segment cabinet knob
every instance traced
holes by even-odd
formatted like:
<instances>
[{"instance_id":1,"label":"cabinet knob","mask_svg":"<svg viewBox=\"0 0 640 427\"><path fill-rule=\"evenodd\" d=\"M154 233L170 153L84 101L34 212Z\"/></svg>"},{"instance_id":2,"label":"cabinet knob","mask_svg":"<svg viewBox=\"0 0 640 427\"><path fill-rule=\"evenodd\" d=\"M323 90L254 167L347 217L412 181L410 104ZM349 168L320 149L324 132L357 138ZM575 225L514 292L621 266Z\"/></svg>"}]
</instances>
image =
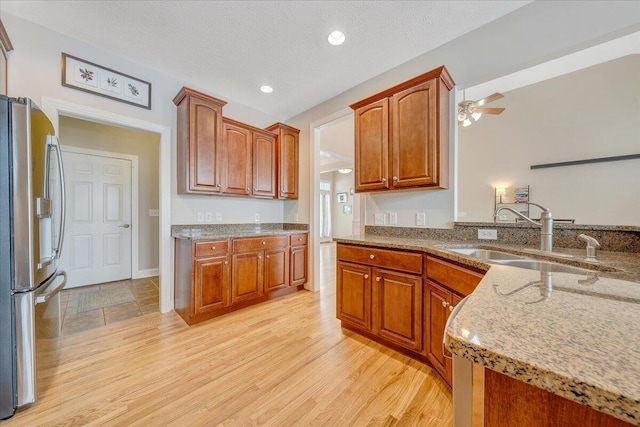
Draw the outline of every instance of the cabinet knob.
<instances>
[{"instance_id":1,"label":"cabinet knob","mask_svg":"<svg viewBox=\"0 0 640 427\"><path fill-rule=\"evenodd\" d=\"M254 192L255 190L257 193L258 189L259 188L254 188Z\"/></svg>"},{"instance_id":2,"label":"cabinet knob","mask_svg":"<svg viewBox=\"0 0 640 427\"><path fill-rule=\"evenodd\" d=\"M394 176L393 179L394 181L398 181L398 177L396 176Z\"/></svg>"},{"instance_id":3,"label":"cabinet knob","mask_svg":"<svg viewBox=\"0 0 640 427\"><path fill-rule=\"evenodd\" d=\"M248 186L246 189L246 191L249 191L250 190Z\"/></svg>"},{"instance_id":4,"label":"cabinet knob","mask_svg":"<svg viewBox=\"0 0 640 427\"><path fill-rule=\"evenodd\" d=\"M373 255L372 253L370 256L370 260L371 258L373 260L375 257L374 253Z\"/></svg>"},{"instance_id":5,"label":"cabinet knob","mask_svg":"<svg viewBox=\"0 0 640 427\"><path fill-rule=\"evenodd\" d=\"M369 277L368 273L367 275L366 273L364 276L364 279L368 279Z\"/></svg>"},{"instance_id":6,"label":"cabinet knob","mask_svg":"<svg viewBox=\"0 0 640 427\"><path fill-rule=\"evenodd\" d=\"M376 276L376 281L379 282L381 281L381 277L379 275L377 278Z\"/></svg>"},{"instance_id":7,"label":"cabinet knob","mask_svg":"<svg viewBox=\"0 0 640 427\"><path fill-rule=\"evenodd\" d=\"M216 184L216 188L217 186L218 188L222 186L220 184Z\"/></svg>"},{"instance_id":8,"label":"cabinet knob","mask_svg":"<svg viewBox=\"0 0 640 427\"><path fill-rule=\"evenodd\" d=\"M455 306L449 305L449 310L452 311L454 310Z\"/></svg>"},{"instance_id":9,"label":"cabinet knob","mask_svg":"<svg viewBox=\"0 0 640 427\"><path fill-rule=\"evenodd\" d=\"M262 256L258 256L258 259L262 259Z\"/></svg>"},{"instance_id":10,"label":"cabinet knob","mask_svg":"<svg viewBox=\"0 0 640 427\"><path fill-rule=\"evenodd\" d=\"M224 264L227 265L228 265L228 261L224 261Z\"/></svg>"},{"instance_id":11,"label":"cabinet knob","mask_svg":"<svg viewBox=\"0 0 640 427\"><path fill-rule=\"evenodd\" d=\"M442 301L442 306L446 308L449 304L445 301Z\"/></svg>"},{"instance_id":12,"label":"cabinet knob","mask_svg":"<svg viewBox=\"0 0 640 427\"><path fill-rule=\"evenodd\" d=\"M269 259L271 257L268 255L267 254L266 259Z\"/></svg>"},{"instance_id":13,"label":"cabinet knob","mask_svg":"<svg viewBox=\"0 0 640 427\"><path fill-rule=\"evenodd\" d=\"M211 249L214 250L217 248L214 246L212 246Z\"/></svg>"},{"instance_id":14,"label":"cabinet knob","mask_svg":"<svg viewBox=\"0 0 640 427\"><path fill-rule=\"evenodd\" d=\"M302 238L300 237L299 236L298 241L302 241Z\"/></svg>"},{"instance_id":15,"label":"cabinet knob","mask_svg":"<svg viewBox=\"0 0 640 427\"><path fill-rule=\"evenodd\" d=\"M262 241L262 245L266 245L266 241Z\"/></svg>"},{"instance_id":16,"label":"cabinet knob","mask_svg":"<svg viewBox=\"0 0 640 427\"><path fill-rule=\"evenodd\" d=\"M387 182L387 179L386 178L382 178L381 182L382 181L383 182Z\"/></svg>"}]
</instances>

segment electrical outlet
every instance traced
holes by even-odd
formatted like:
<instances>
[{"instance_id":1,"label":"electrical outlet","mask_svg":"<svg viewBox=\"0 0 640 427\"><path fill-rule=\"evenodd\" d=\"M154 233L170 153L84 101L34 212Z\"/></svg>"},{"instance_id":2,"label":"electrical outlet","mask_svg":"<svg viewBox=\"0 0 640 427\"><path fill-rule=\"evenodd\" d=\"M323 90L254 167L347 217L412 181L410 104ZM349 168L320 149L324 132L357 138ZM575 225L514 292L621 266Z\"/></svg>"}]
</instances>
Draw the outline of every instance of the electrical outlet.
<instances>
[{"instance_id":1,"label":"electrical outlet","mask_svg":"<svg viewBox=\"0 0 640 427\"><path fill-rule=\"evenodd\" d=\"M426 217L425 213L417 213L416 216L416 225L419 226L425 226L426 222Z\"/></svg>"},{"instance_id":2,"label":"electrical outlet","mask_svg":"<svg viewBox=\"0 0 640 427\"><path fill-rule=\"evenodd\" d=\"M149 209L149 213L148 213L150 217L159 217L159 209Z\"/></svg>"},{"instance_id":3,"label":"electrical outlet","mask_svg":"<svg viewBox=\"0 0 640 427\"><path fill-rule=\"evenodd\" d=\"M203 212L197 212L197 222L200 223L204 222L205 218L205 213Z\"/></svg>"},{"instance_id":4,"label":"electrical outlet","mask_svg":"<svg viewBox=\"0 0 640 427\"><path fill-rule=\"evenodd\" d=\"M377 225L384 225L385 223L385 214L383 213L376 213L374 216L374 224Z\"/></svg>"},{"instance_id":5,"label":"electrical outlet","mask_svg":"<svg viewBox=\"0 0 640 427\"><path fill-rule=\"evenodd\" d=\"M212 213L210 212L205 212L205 221L208 222L212 222L213 218Z\"/></svg>"},{"instance_id":6,"label":"electrical outlet","mask_svg":"<svg viewBox=\"0 0 640 427\"><path fill-rule=\"evenodd\" d=\"M478 229L478 239L498 240L497 239L497 230L495 229Z\"/></svg>"},{"instance_id":7,"label":"electrical outlet","mask_svg":"<svg viewBox=\"0 0 640 427\"><path fill-rule=\"evenodd\" d=\"M255 213L254 219L256 222L260 221L260 215L259 213Z\"/></svg>"},{"instance_id":8,"label":"electrical outlet","mask_svg":"<svg viewBox=\"0 0 640 427\"><path fill-rule=\"evenodd\" d=\"M392 225L397 225L397 213L395 212L390 212L389 215L389 224Z\"/></svg>"}]
</instances>

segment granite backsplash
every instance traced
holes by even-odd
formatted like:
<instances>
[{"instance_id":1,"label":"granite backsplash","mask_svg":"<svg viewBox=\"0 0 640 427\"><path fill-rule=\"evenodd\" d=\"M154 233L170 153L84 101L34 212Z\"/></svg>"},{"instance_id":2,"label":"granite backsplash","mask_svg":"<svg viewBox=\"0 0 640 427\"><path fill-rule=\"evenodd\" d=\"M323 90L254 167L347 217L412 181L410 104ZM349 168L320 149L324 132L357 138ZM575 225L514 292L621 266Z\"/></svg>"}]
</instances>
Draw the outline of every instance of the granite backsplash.
<instances>
[{"instance_id":1,"label":"granite backsplash","mask_svg":"<svg viewBox=\"0 0 640 427\"><path fill-rule=\"evenodd\" d=\"M540 228L531 224L475 223L457 223L450 229L417 228L378 226L365 226L365 234L392 237L401 237L436 240L457 240L473 242L481 242L485 244L499 243L516 244L535 247L540 245ZM625 252L640 253L640 227L626 226L581 225L571 224L554 224L554 231L553 241L554 247L569 248L585 248L585 242L577 238L579 234L584 233L598 240L603 251ZM478 229L497 229L498 240L478 240Z\"/></svg>"}]
</instances>

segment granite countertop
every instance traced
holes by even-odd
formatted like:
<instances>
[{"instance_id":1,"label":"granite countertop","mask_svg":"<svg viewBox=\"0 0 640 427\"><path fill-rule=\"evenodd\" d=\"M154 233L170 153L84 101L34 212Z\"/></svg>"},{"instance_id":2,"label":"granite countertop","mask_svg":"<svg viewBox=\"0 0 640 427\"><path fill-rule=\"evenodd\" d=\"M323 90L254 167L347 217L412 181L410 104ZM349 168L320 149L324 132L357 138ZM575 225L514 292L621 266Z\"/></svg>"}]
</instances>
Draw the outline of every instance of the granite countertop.
<instances>
[{"instance_id":1,"label":"granite countertop","mask_svg":"<svg viewBox=\"0 0 640 427\"><path fill-rule=\"evenodd\" d=\"M597 266L582 263L583 250L556 250L576 258L563 258L525 252L523 246L398 238L378 236L351 236L333 239L342 243L420 251L432 254L487 271L483 279L473 293L463 301L450 320L445 335L446 347L456 355L628 422L640 426L640 265L640 253L601 252L597 255L601 263ZM448 251L443 246L483 246L588 268L606 270L582 274L549 273L493 264Z\"/></svg>"},{"instance_id":2,"label":"granite countertop","mask_svg":"<svg viewBox=\"0 0 640 427\"><path fill-rule=\"evenodd\" d=\"M247 231L225 232L210 232L202 231L204 232L186 233L188 232L173 233L172 237L179 239L192 240L222 240L232 238L259 237L268 236L274 236L302 234L309 233L305 230L270 230Z\"/></svg>"}]
</instances>

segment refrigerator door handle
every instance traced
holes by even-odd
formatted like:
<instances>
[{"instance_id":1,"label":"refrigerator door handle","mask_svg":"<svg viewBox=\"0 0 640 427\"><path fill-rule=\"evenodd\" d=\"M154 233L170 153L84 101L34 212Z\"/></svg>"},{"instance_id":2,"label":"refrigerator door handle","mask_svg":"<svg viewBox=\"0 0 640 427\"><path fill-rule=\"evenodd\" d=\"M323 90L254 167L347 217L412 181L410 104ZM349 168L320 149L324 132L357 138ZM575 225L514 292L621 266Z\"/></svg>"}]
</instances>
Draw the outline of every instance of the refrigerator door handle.
<instances>
[{"instance_id":1,"label":"refrigerator door handle","mask_svg":"<svg viewBox=\"0 0 640 427\"><path fill-rule=\"evenodd\" d=\"M67 282L67 274L65 271L59 270L51 280L51 284L44 289L42 293L36 295L35 300L35 305L47 302L49 299L57 294L63 289ZM52 283L59 277L63 277L63 281L54 287Z\"/></svg>"},{"instance_id":2,"label":"refrigerator door handle","mask_svg":"<svg viewBox=\"0 0 640 427\"><path fill-rule=\"evenodd\" d=\"M55 259L60 259L64 238L66 215L66 200L65 181L62 154L60 148L58 137L51 135L47 135L47 146L54 148L56 150L56 154L59 178L60 185L61 209L60 227L58 237L58 242L54 250L53 257ZM48 187L48 183L45 186L46 189Z\"/></svg>"}]
</instances>

